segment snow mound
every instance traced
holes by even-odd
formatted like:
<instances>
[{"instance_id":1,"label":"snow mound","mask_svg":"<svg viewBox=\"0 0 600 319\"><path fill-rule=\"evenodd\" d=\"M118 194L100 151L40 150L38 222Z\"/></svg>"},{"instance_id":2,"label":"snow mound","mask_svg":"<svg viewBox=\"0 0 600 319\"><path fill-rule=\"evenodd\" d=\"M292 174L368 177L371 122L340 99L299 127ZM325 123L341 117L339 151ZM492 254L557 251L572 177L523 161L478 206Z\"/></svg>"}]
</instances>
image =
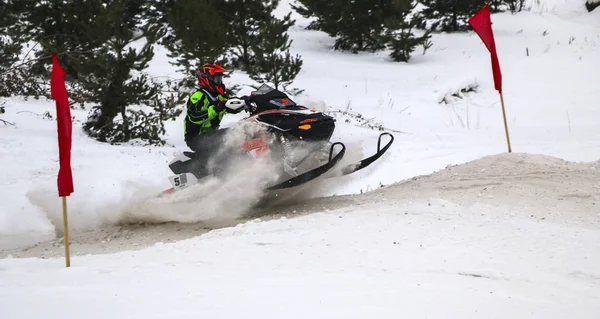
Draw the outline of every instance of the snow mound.
<instances>
[{"instance_id":1,"label":"snow mound","mask_svg":"<svg viewBox=\"0 0 600 319\"><path fill-rule=\"evenodd\" d=\"M522 175L534 172L545 172L550 173L558 171L562 171L567 172L575 170L584 170L588 169L593 170L600 167L600 161L588 162L574 162L550 156L538 154L516 153L503 153L501 154L486 156L479 159L462 164L449 166L444 170L431 176L455 174L466 175L481 174L512 175Z\"/></svg>"},{"instance_id":2,"label":"snow mound","mask_svg":"<svg viewBox=\"0 0 600 319\"><path fill-rule=\"evenodd\" d=\"M440 198L465 208L479 207L482 212L486 211L488 206L499 207L508 214L502 217L509 219L518 217L529 218L539 221L546 221L564 225L573 225L586 228L600 226L600 216L598 207L600 203L600 186L597 181L600 180L600 161L586 162L571 162L549 156L532 154L506 153L486 157L459 165L451 166L429 175L415 177L371 195L373 201L380 201L385 198L408 202L420 198Z\"/></svg>"}]
</instances>

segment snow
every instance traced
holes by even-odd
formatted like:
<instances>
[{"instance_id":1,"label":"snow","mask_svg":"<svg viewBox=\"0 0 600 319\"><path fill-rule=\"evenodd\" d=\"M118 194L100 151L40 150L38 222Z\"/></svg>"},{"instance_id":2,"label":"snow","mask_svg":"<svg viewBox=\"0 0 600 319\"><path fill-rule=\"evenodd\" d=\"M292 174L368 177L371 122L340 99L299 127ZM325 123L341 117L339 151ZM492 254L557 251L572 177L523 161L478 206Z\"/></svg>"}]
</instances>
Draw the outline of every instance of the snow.
<instances>
[{"instance_id":1,"label":"snow","mask_svg":"<svg viewBox=\"0 0 600 319\"><path fill-rule=\"evenodd\" d=\"M387 317L401 315L413 318L462 317L563 318L569 316L593 319L600 309L598 298L599 274L594 266L600 260L591 247L598 248L598 231L580 230L576 246L563 239L572 236L572 229L549 224L543 225L517 218L507 219L494 215L494 210L480 217L477 209L469 210L438 202L424 207L422 203L396 208L385 205L372 205L359 212L320 213L291 220L258 221L209 233L199 238L168 245L160 244L138 252L124 252L109 256L88 256L75 259L77 264L67 271L60 260L5 260L1 263L0 306L8 318L33 317L42 314L47 318L76 317L84 313L89 318L124 316L131 318L159 318L238 317L242 315L257 318L305 318L311 316L335 318ZM536 240L525 240L527 228L538 232ZM440 221L438 211L443 209L448 216ZM407 215L398 213L403 210L412 212Z\"/></svg>"},{"instance_id":2,"label":"snow","mask_svg":"<svg viewBox=\"0 0 600 319\"><path fill-rule=\"evenodd\" d=\"M195 317L278 317L303 318L310 316L344 318L385 317L401 315L419 318L442 317L466 317L563 318L569 315L579 318L595 318L600 308L598 289L599 283L600 216L589 214L590 202L570 203L570 211L539 211L544 205L564 208L554 194L544 195L550 184L571 183L571 179L551 174L566 166L578 182L579 195L586 196L584 190L595 183L600 174L590 176L589 166L564 163L544 157L508 156L503 159L487 158L445 174L429 177L408 187L396 186L367 194L360 209L350 204L330 210L289 219L255 220L172 244L158 243L150 248L107 255L90 255L74 258L74 265L67 271L61 259L7 259L0 261L0 306L9 317L34 317L42 310L45 317L77 317L85 310L87 318L102 318L118 315L134 318ZM520 186L515 179L491 192L498 200L489 197L470 204L472 192L483 191L477 184L498 181L497 174L514 164L514 160L526 163L516 177L550 174L548 178L527 189L513 189L511 185ZM438 188L441 198L430 198L420 190L451 181L455 175L468 178L473 184L462 183L465 189ZM536 191L539 201L523 198L530 208L520 204L518 192ZM500 199L502 195L515 199L513 203Z\"/></svg>"},{"instance_id":3,"label":"snow","mask_svg":"<svg viewBox=\"0 0 600 319\"><path fill-rule=\"evenodd\" d=\"M56 122L43 114L55 114L53 101L13 98L7 100L1 118L16 125L0 125L0 201L0 310L5 318L76 318L84 312L88 318L231 317L336 317L493 318L596 318L600 312L600 208L600 89L600 11L587 12L581 0L530 1L531 10L516 14L497 14L492 17L504 83L504 95L513 153L508 155L498 93L494 89L488 52L475 33L433 35L433 45L424 56L417 50L409 63L390 63L386 52L353 54L330 50L334 41L322 32L304 30L307 20L293 14L297 24L291 33L293 53L301 54L305 66L292 86L306 90L295 100L321 110L359 112L395 135L395 142L381 161L355 175L320 183L311 190L314 198L294 206L270 209L259 219L230 220L222 226L162 224L134 227L120 224L123 220L196 222L224 215L231 219L241 216L259 196L246 177L199 189L186 204L160 203L146 199L168 187L168 162L185 148L181 118L167 124L167 146L107 145L86 138L80 127L88 111L75 109L72 158L75 192L68 198L70 227L73 237L71 268L65 269L61 240L61 205L56 190L57 159ZM379 132L338 113L338 129L333 139L346 142L353 157L374 153ZM159 51L149 71L156 76L178 76L163 52ZM451 93L475 84L478 90L456 99ZM217 189L221 199L210 202L202 199L205 192ZM247 77L236 72L229 82L249 84ZM288 1L282 1L277 15L288 13ZM243 115L225 117L226 126L240 119ZM234 201L242 193L244 201Z\"/></svg>"}]
</instances>

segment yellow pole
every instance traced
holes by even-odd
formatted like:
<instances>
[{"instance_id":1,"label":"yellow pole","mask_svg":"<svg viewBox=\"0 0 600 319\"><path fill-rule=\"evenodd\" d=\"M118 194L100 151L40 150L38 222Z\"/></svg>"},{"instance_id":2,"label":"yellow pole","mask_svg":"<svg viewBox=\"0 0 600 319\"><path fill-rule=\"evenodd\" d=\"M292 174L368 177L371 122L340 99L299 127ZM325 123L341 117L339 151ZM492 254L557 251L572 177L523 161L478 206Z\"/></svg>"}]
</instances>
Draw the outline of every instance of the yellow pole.
<instances>
[{"instance_id":1,"label":"yellow pole","mask_svg":"<svg viewBox=\"0 0 600 319\"><path fill-rule=\"evenodd\" d=\"M504 124L505 128L506 136L508 147L508 151L509 153L512 152L509 134L506 116L504 101L502 92L500 92L500 96L502 109Z\"/></svg>"},{"instance_id":2,"label":"yellow pole","mask_svg":"<svg viewBox=\"0 0 600 319\"><path fill-rule=\"evenodd\" d=\"M70 262L69 241L68 223L67 208L67 201L65 196L63 196L62 199L63 214L64 234L65 255L66 257L66 267L70 267Z\"/></svg>"}]
</instances>

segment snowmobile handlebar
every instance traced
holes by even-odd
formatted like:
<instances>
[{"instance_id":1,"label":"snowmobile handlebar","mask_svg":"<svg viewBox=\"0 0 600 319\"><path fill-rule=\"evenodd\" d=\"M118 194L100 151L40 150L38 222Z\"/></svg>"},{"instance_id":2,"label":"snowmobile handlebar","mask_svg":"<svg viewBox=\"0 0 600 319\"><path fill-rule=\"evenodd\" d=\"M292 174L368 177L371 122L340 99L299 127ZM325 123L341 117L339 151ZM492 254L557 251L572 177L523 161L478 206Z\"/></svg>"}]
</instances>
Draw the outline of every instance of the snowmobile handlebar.
<instances>
[{"instance_id":1,"label":"snowmobile handlebar","mask_svg":"<svg viewBox=\"0 0 600 319\"><path fill-rule=\"evenodd\" d=\"M233 97L229 99L228 100L224 106L234 112L236 112L241 109L243 108L244 109L248 112L252 114L256 109L256 105L253 105L254 100L254 96L251 95L249 96Z\"/></svg>"},{"instance_id":2,"label":"snowmobile handlebar","mask_svg":"<svg viewBox=\"0 0 600 319\"><path fill-rule=\"evenodd\" d=\"M248 110L248 106L245 99L243 97L241 98L234 97L229 99L225 102L225 107L230 110L234 112L240 111L240 109L244 109Z\"/></svg>"}]
</instances>

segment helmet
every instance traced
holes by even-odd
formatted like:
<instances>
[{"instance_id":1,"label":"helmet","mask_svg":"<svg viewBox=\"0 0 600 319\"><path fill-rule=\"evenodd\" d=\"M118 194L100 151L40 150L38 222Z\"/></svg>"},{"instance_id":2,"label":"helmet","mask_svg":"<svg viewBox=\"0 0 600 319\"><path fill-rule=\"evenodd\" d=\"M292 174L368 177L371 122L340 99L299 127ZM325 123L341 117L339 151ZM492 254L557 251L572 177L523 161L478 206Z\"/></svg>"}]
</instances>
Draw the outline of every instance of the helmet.
<instances>
[{"instance_id":1,"label":"helmet","mask_svg":"<svg viewBox=\"0 0 600 319\"><path fill-rule=\"evenodd\" d=\"M204 64L201 69L196 72L197 79L200 86L205 89L212 93L225 94L225 86L222 81L225 70L218 64Z\"/></svg>"}]
</instances>

